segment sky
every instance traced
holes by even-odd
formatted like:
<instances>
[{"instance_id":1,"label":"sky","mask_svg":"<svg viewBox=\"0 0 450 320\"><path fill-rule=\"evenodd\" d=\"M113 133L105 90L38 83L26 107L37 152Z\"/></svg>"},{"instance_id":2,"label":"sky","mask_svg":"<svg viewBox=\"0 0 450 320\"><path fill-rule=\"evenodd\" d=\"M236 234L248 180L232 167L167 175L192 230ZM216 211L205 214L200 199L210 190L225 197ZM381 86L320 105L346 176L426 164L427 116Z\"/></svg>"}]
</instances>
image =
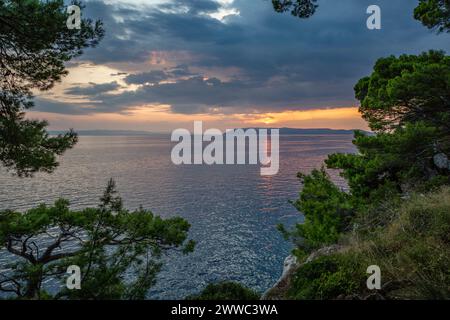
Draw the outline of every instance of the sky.
<instances>
[{"instance_id":1,"label":"sky","mask_svg":"<svg viewBox=\"0 0 450 320\"><path fill-rule=\"evenodd\" d=\"M367 124L360 118L353 88L359 79L370 74L376 59L390 55L415 54L432 49L440 49L450 52L450 34L436 35L411 17L418 0L319 0L319 9L313 17L306 20L274 12L270 0L85 0L86 7L82 13L84 17L103 20L106 35L98 47L86 50L84 54L67 65L69 74L49 92L36 92L36 105L29 117L49 120L52 130L76 129L141 130L159 132L169 132L177 128L191 128L194 121L204 121L204 127L224 129L242 127L367 129ZM382 30L370 30L366 27L367 7L374 4L381 7Z\"/></svg>"}]
</instances>

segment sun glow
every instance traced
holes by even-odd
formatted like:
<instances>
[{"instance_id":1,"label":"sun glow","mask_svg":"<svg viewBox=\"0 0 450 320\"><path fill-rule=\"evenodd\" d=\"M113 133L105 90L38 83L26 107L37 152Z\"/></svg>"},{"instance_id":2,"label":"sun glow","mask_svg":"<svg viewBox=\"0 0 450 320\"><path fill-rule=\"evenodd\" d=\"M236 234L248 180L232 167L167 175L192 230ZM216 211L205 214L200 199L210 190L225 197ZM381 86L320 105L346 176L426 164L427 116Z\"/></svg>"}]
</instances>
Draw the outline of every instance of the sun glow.
<instances>
[{"instance_id":1,"label":"sun glow","mask_svg":"<svg viewBox=\"0 0 450 320\"><path fill-rule=\"evenodd\" d=\"M290 122L297 121L314 120L323 119L321 120L339 119L343 119L355 117L359 117L358 109L355 107L347 107L349 108L323 109L290 111L271 113L244 115L243 120L249 123L256 123L272 124Z\"/></svg>"}]
</instances>

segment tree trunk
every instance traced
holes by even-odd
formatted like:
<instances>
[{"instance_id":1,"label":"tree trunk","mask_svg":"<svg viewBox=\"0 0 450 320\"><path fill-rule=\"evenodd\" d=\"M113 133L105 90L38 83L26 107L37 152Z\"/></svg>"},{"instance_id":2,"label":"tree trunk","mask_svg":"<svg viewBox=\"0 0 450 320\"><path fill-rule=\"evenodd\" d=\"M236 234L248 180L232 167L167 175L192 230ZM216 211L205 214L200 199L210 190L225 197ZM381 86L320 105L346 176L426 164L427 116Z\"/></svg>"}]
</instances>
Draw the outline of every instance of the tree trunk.
<instances>
[{"instance_id":1,"label":"tree trunk","mask_svg":"<svg viewBox=\"0 0 450 320\"><path fill-rule=\"evenodd\" d=\"M29 279L28 279L25 293L24 298L32 300L36 300L40 298L40 291L42 280L42 273L43 271L41 267L38 271L34 272L29 275Z\"/></svg>"}]
</instances>

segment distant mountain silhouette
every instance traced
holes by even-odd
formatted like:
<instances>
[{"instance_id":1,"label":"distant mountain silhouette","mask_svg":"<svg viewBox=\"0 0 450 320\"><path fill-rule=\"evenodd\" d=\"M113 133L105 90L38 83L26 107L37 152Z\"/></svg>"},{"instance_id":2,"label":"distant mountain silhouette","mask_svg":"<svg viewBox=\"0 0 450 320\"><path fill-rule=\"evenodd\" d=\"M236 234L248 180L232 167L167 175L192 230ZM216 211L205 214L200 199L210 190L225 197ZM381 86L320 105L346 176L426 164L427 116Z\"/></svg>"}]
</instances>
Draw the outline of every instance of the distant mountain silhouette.
<instances>
[{"instance_id":1,"label":"distant mountain silhouette","mask_svg":"<svg viewBox=\"0 0 450 320\"><path fill-rule=\"evenodd\" d=\"M169 135L169 133L158 133L146 131L122 130L76 130L77 134L81 136L135 136L162 135ZM280 128L280 135L312 135L349 134L353 134L355 130L334 129L322 128L307 129L287 128ZM52 135L63 134L65 131L48 131ZM264 128L252 128L256 130L261 129L266 129ZM243 128L244 130L251 129L251 128Z\"/></svg>"},{"instance_id":2,"label":"distant mountain silhouette","mask_svg":"<svg viewBox=\"0 0 450 320\"><path fill-rule=\"evenodd\" d=\"M75 130L76 133L80 136L132 136L153 135L161 135L164 133L155 133L147 131L143 131L123 130ZM62 134L66 131L50 131L49 133L52 135Z\"/></svg>"},{"instance_id":3,"label":"distant mountain silhouette","mask_svg":"<svg viewBox=\"0 0 450 320\"><path fill-rule=\"evenodd\" d=\"M329 135L334 134L332 135L341 134L348 134L353 135L356 130L356 129L347 130L345 129L340 129L318 128L307 129L295 128L280 128L280 135ZM372 133L367 131L362 130L358 130L364 132L368 134ZM253 128L257 130L260 129L265 129L263 128ZM250 128L247 128L243 130L246 130Z\"/></svg>"},{"instance_id":4,"label":"distant mountain silhouette","mask_svg":"<svg viewBox=\"0 0 450 320\"><path fill-rule=\"evenodd\" d=\"M355 130L334 129L322 128L307 129L285 128L280 128L280 134L283 135L298 135L302 134L303 135L308 134L313 135L334 134L353 134Z\"/></svg>"}]
</instances>

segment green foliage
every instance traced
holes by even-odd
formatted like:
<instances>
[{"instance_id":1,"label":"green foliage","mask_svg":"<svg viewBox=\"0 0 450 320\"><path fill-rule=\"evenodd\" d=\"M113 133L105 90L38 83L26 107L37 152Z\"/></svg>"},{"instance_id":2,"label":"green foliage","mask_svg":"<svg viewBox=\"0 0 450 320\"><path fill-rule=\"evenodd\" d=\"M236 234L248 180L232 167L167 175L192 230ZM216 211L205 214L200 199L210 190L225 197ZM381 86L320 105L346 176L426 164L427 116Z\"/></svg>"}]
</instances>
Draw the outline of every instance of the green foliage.
<instances>
[{"instance_id":1,"label":"green foliage","mask_svg":"<svg viewBox=\"0 0 450 320\"><path fill-rule=\"evenodd\" d=\"M56 156L61 155L68 149L73 147L78 141L77 135L71 130L65 134L52 137L49 136L46 130L47 122L43 121L24 119L23 114L17 116L5 117L0 116L0 158L4 166L11 169L20 176L29 176L36 171L51 172L56 168L58 164Z\"/></svg>"},{"instance_id":2,"label":"green foliage","mask_svg":"<svg viewBox=\"0 0 450 320\"><path fill-rule=\"evenodd\" d=\"M80 266L82 278L82 290L70 290L63 289L52 297L59 299L144 299L149 289L155 282L155 278L161 266L160 258L162 253L179 248L187 252L193 250L193 241L186 241L190 224L180 217L163 219L143 209L132 212L123 209L121 199L116 194L114 182L110 182L99 207L75 211L69 210L69 203L65 200L58 200L51 208L43 205L23 213L7 211L0 212L0 248L16 257L10 265L2 265L1 269L11 270L0 275L0 291L10 292L18 298L32 299L51 296L42 286L50 279L60 279L65 283L67 267L75 265Z\"/></svg>"},{"instance_id":3,"label":"green foliage","mask_svg":"<svg viewBox=\"0 0 450 320\"><path fill-rule=\"evenodd\" d=\"M368 205L375 206L381 202L412 191L428 190L449 183L449 169L436 167L434 156L438 154L450 155L450 129L449 125L450 111L450 57L441 52L431 51L417 56L405 55L379 59L371 76L361 79L355 87L356 96L361 102L360 111L373 130L377 131L377 135L367 135L361 132L355 132L354 144L358 149L358 154L333 154L325 161L329 168L342 170L342 174L349 183L353 204L360 209Z\"/></svg>"},{"instance_id":4,"label":"green foliage","mask_svg":"<svg viewBox=\"0 0 450 320\"><path fill-rule=\"evenodd\" d=\"M365 120L367 120L372 130L379 132L388 132L409 123L421 121L450 133L449 119L450 97L450 57L439 51L430 51L419 55L402 55L398 58L393 56L379 59L374 66L374 71L371 76L361 79L355 87L356 98L361 102L360 112Z\"/></svg>"},{"instance_id":5,"label":"green foliage","mask_svg":"<svg viewBox=\"0 0 450 320\"><path fill-rule=\"evenodd\" d=\"M394 133L381 133L375 136L367 135L361 132L356 132L354 143L358 149L358 154L331 154L326 161L327 167L342 170L342 174L348 182L355 205L375 204L392 197L414 190L430 188L434 183L434 188L449 182L448 170L437 168L433 161L433 156L439 151L449 154L448 144L438 138L438 129L428 126L421 121L414 124L408 124L403 128L398 128Z\"/></svg>"},{"instance_id":6,"label":"green foliage","mask_svg":"<svg viewBox=\"0 0 450 320\"><path fill-rule=\"evenodd\" d=\"M448 123L450 116L449 78L450 70L449 57L440 52L431 51L418 56L392 57L378 60L373 75L361 80L356 87L356 94L361 103L361 113L378 134L374 135L356 131L353 144L359 149L357 154L333 154L328 157L326 164L329 169L338 169L346 179L350 188L350 193L341 192L329 179L324 170L315 170L309 176L300 175L304 186L296 203L297 209L305 215L305 223L296 226L294 233L281 229L286 236L301 239L293 253L303 261L308 253L313 249L336 242L347 243L346 250L333 256L323 257L304 264L298 269L290 286L289 297L298 299L379 298L448 299L450 295L449 280L450 244L448 240L450 203L450 191L447 187L437 193L441 186L450 185L450 169L436 164L435 156L448 157L450 153L450 133ZM383 289L375 293L368 292L363 281L367 276L364 269L371 265L379 265L383 275ZM436 192L425 197L413 194L426 191Z\"/></svg>"},{"instance_id":7,"label":"green foliage","mask_svg":"<svg viewBox=\"0 0 450 320\"><path fill-rule=\"evenodd\" d=\"M297 270L293 277L292 283L288 293L288 298L292 299L309 300L327 300L336 298L342 295L350 295L361 290L365 285L366 278L365 269L360 263L360 257L350 254L335 254L337 255L323 256L318 258L309 263L305 264Z\"/></svg>"},{"instance_id":8,"label":"green foliage","mask_svg":"<svg viewBox=\"0 0 450 320\"><path fill-rule=\"evenodd\" d=\"M422 24L430 29L436 30L439 32L450 32L450 0L420 0L419 6L415 9L414 14L414 18L422 22Z\"/></svg>"},{"instance_id":9,"label":"green foliage","mask_svg":"<svg viewBox=\"0 0 450 320\"><path fill-rule=\"evenodd\" d=\"M354 212L349 195L342 191L333 184L323 168L320 170L314 170L310 175L298 174L302 182L303 186L299 199L293 203L297 210L304 214L304 223L296 225L293 231L284 231L285 236L293 238L296 243L299 247L307 252L325 245L335 243L338 239L340 234L349 227L349 223ZM279 228L282 232L284 228Z\"/></svg>"},{"instance_id":10,"label":"green foliage","mask_svg":"<svg viewBox=\"0 0 450 320\"><path fill-rule=\"evenodd\" d=\"M285 12L290 11L292 15L301 18L308 18L312 16L315 12L318 6L316 4L318 0L272 0L273 7L275 11L281 13Z\"/></svg>"},{"instance_id":11,"label":"green foliage","mask_svg":"<svg viewBox=\"0 0 450 320\"><path fill-rule=\"evenodd\" d=\"M187 297L186 300L240 300L242 301L259 300L261 296L255 291L244 286L238 283L232 282L222 282L215 284L209 284L200 294Z\"/></svg>"},{"instance_id":12,"label":"green foliage","mask_svg":"<svg viewBox=\"0 0 450 320\"><path fill-rule=\"evenodd\" d=\"M371 265L378 265L382 273L382 289L375 294L385 299L450 299L450 236L450 190L447 186L438 191L424 195L415 194L400 206L388 204L384 207L386 211L384 227L380 228L370 220L371 232L364 234L359 232L352 235L347 241L347 245L344 251L328 256L323 256L301 266L294 275L287 298L302 299L334 299L338 298L369 299L373 297L374 293L368 291L365 282L368 276L365 272L367 267Z\"/></svg>"},{"instance_id":13,"label":"green foliage","mask_svg":"<svg viewBox=\"0 0 450 320\"><path fill-rule=\"evenodd\" d=\"M355 205L375 205L380 202L416 190L427 190L449 183L449 169L436 167L434 156L438 154L450 155L450 78L450 57L441 52L430 51L417 56L403 55L398 58L392 56L378 60L371 76L361 79L355 87L356 96L361 102L360 111L373 130L377 131L377 135L368 135L356 131L354 143L358 150L358 154L336 154L329 156L326 163L329 168L340 169L349 184Z\"/></svg>"},{"instance_id":14,"label":"green foliage","mask_svg":"<svg viewBox=\"0 0 450 320\"><path fill-rule=\"evenodd\" d=\"M63 0L51 0L47 1L31 0L0 0L0 161L9 169L21 176L28 176L38 171L52 172L57 165L56 156L61 154L77 142L76 135L71 131L66 134L55 137L49 137L45 129L47 125L46 121L25 120L25 111L33 106L32 95L32 90L48 90L67 73L64 63L82 54L84 48L96 46L103 36L104 32L100 21L94 22L88 19L82 19L81 29L68 30L66 23L69 16ZM72 3L84 8L77 0Z\"/></svg>"}]
</instances>

